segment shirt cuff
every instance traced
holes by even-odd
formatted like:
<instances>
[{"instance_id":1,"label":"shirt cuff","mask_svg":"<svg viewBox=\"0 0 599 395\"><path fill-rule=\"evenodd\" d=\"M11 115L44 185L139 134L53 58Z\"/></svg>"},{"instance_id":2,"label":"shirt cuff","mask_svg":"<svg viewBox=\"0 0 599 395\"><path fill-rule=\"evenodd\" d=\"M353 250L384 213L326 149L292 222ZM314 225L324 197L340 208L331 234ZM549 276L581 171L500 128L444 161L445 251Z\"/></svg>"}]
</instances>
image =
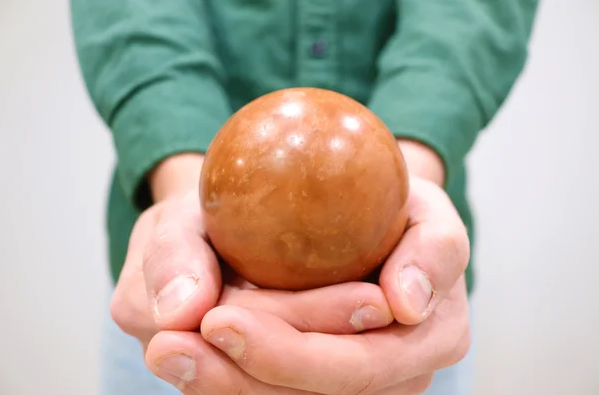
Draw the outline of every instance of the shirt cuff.
<instances>
[{"instance_id":1,"label":"shirt cuff","mask_svg":"<svg viewBox=\"0 0 599 395\"><path fill-rule=\"evenodd\" d=\"M215 79L208 76L195 76L187 78L180 76L175 80L171 79L159 80L143 88L126 100L113 118L111 124L118 163L118 180L126 196L141 211L150 204L149 189L145 181L146 174L162 160L174 154L185 152L194 152L205 153L215 135L231 114L228 100L222 88Z\"/></svg>"},{"instance_id":2,"label":"shirt cuff","mask_svg":"<svg viewBox=\"0 0 599 395\"><path fill-rule=\"evenodd\" d=\"M427 145L439 155L445 165L445 185L449 184L463 163L465 157L473 145L484 123L481 109L469 89L464 83L438 71L408 71L404 71L389 75L379 81L369 102L369 107L387 126L396 138L411 139Z\"/></svg>"}]
</instances>

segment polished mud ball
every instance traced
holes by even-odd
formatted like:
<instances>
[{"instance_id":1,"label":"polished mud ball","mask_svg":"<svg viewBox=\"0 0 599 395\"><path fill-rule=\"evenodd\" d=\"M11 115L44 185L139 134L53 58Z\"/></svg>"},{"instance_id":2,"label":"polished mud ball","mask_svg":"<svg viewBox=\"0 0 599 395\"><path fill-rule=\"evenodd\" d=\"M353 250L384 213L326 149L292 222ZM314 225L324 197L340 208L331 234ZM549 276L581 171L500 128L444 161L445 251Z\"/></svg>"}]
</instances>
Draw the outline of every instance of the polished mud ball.
<instances>
[{"instance_id":1,"label":"polished mud ball","mask_svg":"<svg viewBox=\"0 0 599 395\"><path fill-rule=\"evenodd\" d=\"M200 181L200 199L209 241L220 256L234 271L252 283L262 288L300 290L365 279L381 265L402 237L407 221L407 201L409 182L405 161L394 137L381 120L365 106L346 96L332 91L313 88L291 88L264 95L244 106L231 117L216 135L205 156Z\"/></svg>"}]
</instances>

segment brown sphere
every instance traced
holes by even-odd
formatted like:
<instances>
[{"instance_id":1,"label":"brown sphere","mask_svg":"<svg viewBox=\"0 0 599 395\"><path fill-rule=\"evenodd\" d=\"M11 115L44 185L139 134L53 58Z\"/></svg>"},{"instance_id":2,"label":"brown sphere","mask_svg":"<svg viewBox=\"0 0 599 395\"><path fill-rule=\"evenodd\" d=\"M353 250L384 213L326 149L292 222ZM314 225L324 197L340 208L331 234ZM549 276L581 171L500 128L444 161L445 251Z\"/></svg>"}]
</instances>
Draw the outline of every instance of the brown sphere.
<instances>
[{"instance_id":1,"label":"brown sphere","mask_svg":"<svg viewBox=\"0 0 599 395\"><path fill-rule=\"evenodd\" d=\"M314 88L291 88L267 94L249 103L233 115L216 135L205 156L200 181L200 196L207 235L215 250L227 264L246 280L262 288L301 290L363 279L379 267L397 244L403 233L407 222L406 203L409 185L405 162L395 139L381 120L362 104L340 93Z\"/></svg>"}]
</instances>

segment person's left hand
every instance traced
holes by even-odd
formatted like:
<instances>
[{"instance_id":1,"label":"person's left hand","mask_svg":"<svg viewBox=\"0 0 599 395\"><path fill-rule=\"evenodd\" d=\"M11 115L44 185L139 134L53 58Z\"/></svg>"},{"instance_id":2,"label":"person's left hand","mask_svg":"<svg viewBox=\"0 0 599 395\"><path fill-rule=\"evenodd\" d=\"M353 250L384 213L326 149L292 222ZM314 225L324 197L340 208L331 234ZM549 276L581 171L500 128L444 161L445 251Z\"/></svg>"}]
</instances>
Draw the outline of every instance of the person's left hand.
<instances>
[{"instance_id":1,"label":"person's left hand","mask_svg":"<svg viewBox=\"0 0 599 395\"><path fill-rule=\"evenodd\" d=\"M396 321L387 327L356 334L329 334L299 331L279 317L246 306L220 305L204 315L200 333L162 331L154 337L147 348L146 363L155 374L173 383L186 395L217 395L233 393L247 395L303 395L307 394L364 395L396 395L421 394L429 386L434 372L458 362L465 356L470 344L468 308L464 272L470 254L467 233L460 218L445 192L433 183L413 177L409 201L409 222L407 230L396 249L384 265L380 277L380 283ZM169 357L178 356L170 361L179 366L168 365ZM180 372L175 381L173 375L176 370Z\"/></svg>"}]
</instances>

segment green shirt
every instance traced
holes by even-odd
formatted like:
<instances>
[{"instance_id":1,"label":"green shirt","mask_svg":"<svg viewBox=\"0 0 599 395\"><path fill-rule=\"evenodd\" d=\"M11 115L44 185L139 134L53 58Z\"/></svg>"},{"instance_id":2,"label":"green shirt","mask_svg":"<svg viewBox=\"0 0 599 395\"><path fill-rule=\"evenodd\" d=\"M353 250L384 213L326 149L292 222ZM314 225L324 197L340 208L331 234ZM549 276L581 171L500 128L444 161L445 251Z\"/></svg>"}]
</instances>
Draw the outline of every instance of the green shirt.
<instances>
[{"instance_id":1,"label":"green shirt","mask_svg":"<svg viewBox=\"0 0 599 395\"><path fill-rule=\"evenodd\" d=\"M86 85L95 106L112 133L118 158L108 204L108 226L111 272L116 281L124 261L130 232L137 217L151 202L144 175L164 157L185 151L204 152L219 129L231 114L249 101L274 90L295 86L321 87L341 92L368 106L382 119L396 136L421 141L434 149L444 161L447 174L446 189L468 228L473 244L474 224L467 196L465 158L479 134L496 114L525 65L529 37L538 0L94 0L71 0L72 18L77 52ZM473 267L471 263L466 273L469 290L473 287Z\"/></svg>"}]
</instances>

